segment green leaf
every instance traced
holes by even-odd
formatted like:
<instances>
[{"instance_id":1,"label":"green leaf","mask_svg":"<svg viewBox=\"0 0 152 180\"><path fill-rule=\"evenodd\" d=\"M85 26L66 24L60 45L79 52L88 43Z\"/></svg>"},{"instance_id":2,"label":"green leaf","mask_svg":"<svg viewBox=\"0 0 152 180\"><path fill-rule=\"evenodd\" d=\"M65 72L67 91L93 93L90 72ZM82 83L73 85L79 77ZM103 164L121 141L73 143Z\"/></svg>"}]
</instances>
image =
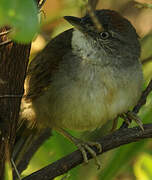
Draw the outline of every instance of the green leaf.
<instances>
[{"instance_id":1,"label":"green leaf","mask_svg":"<svg viewBox=\"0 0 152 180\"><path fill-rule=\"evenodd\" d=\"M12 172L11 163L8 161L6 161L5 164L5 168L4 179L7 180L13 180Z\"/></svg>"},{"instance_id":2,"label":"green leaf","mask_svg":"<svg viewBox=\"0 0 152 180\"><path fill-rule=\"evenodd\" d=\"M137 179L148 180L152 179L152 170L151 166L152 162L152 157L151 155L147 153L143 153L136 161L135 165L134 166L134 171L137 178Z\"/></svg>"},{"instance_id":3,"label":"green leaf","mask_svg":"<svg viewBox=\"0 0 152 180\"><path fill-rule=\"evenodd\" d=\"M8 25L9 26L13 28L13 32L11 34L11 38L16 41L25 43L29 43L32 40L39 28L38 15L38 11L35 2L32 0L27 0L23 1L19 0L0 0L0 26Z\"/></svg>"},{"instance_id":4,"label":"green leaf","mask_svg":"<svg viewBox=\"0 0 152 180\"><path fill-rule=\"evenodd\" d=\"M141 59L147 58L148 57L152 55L151 47L152 41L152 34L149 34L145 36L141 39L142 50Z\"/></svg>"}]
</instances>

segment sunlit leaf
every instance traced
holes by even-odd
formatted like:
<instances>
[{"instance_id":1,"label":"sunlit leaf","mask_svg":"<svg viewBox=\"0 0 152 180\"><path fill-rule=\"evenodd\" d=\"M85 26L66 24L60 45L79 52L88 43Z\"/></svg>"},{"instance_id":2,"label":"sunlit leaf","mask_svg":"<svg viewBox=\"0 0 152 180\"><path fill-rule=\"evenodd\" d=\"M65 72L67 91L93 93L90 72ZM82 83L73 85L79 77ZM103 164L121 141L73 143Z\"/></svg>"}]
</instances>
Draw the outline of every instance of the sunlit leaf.
<instances>
[{"instance_id":1,"label":"sunlit leaf","mask_svg":"<svg viewBox=\"0 0 152 180\"><path fill-rule=\"evenodd\" d=\"M6 161L5 165L5 169L4 178L5 176L4 180L13 180L12 171L11 165L9 161Z\"/></svg>"},{"instance_id":2,"label":"sunlit leaf","mask_svg":"<svg viewBox=\"0 0 152 180\"><path fill-rule=\"evenodd\" d=\"M35 35L39 28L38 18L37 13L38 15L38 11L35 2L32 0L27 0L23 1L19 0L0 0L0 26L8 25L9 26L13 28L13 32L11 34L12 38L17 41L27 43L31 41Z\"/></svg>"},{"instance_id":3,"label":"sunlit leaf","mask_svg":"<svg viewBox=\"0 0 152 180\"><path fill-rule=\"evenodd\" d=\"M152 167L151 169L152 161L152 155L151 155L147 153L143 153L136 161L134 168L135 176L136 174L137 179L148 180L152 179Z\"/></svg>"}]
</instances>

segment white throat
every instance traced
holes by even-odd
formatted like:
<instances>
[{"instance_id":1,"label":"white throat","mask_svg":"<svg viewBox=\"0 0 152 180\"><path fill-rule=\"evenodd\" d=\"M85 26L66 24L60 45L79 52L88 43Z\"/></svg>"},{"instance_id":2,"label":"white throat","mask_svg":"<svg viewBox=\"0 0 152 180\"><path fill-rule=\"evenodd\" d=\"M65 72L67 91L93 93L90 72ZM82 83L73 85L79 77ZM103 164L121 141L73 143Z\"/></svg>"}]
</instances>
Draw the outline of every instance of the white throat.
<instances>
[{"instance_id":1,"label":"white throat","mask_svg":"<svg viewBox=\"0 0 152 180\"><path fill-rule=\"evenodd\" d=\"M72 49L79 54L81 54L81 56L85 56L86 57L90 56L90 55L95 53L93 46L94 43L95 45L95 41L89 37L88 36L86 37L83 33L78 30L74 30L73 32L72 41Z\"/></svg>"},{"instance_id":2,"label":"white throat","mask_svg":"<svg viewBox=\"0 0 152 180\"><path fill-rule=\"evenodd\" d=\"M88 60L94 64L99 63L100 63L100 65L104 62L103 59L104 57L107 58L107 54L106 53L102 47L99 47L99 45L94 39L89 36L86 35L80 31L75 29L73 32L72 40L72 44L71 42L73 53L77 54L75 55L80 55L82 59ZM102 60L101 62L101 58L102 56ZM100 52L99 50L100 48Z\"/></svg>"}]
</instances>

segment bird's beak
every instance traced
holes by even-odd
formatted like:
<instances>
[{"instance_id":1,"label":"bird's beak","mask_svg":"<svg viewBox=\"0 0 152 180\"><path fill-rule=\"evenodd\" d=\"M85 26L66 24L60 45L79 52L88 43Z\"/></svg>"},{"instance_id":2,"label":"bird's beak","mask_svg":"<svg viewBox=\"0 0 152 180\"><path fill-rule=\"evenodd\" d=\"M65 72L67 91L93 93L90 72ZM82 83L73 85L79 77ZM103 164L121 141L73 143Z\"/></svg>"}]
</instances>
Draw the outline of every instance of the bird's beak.
<instances>
[{"instance_id":1,"label":"bird's beak","mask_svg":"<svg viewBox=\"0 0 152 180\"><path fill-rule=\"evenodd\" d=\"M83 22L82 24L82 19L77 17L71 16L64 16L64 19L68 21L69 23L82 32L86 32L86 26L85 26ZM104 31L104 29L102 25L100 23L97 27L97 25L95 26L99 33L100 32Z\"/></svg>"},{"instance_id":2,"label":"bird's beak","mask_svg":"<svg viewBox=\"0 0 152 180\"><path fill-rule=\"evenodd\" d=\"M83 30L84 28L81 22L81 18L76 17L72 16L64 16L65 21L66 20L72 25L79 30Z\"/></svg>"}]
</instances>

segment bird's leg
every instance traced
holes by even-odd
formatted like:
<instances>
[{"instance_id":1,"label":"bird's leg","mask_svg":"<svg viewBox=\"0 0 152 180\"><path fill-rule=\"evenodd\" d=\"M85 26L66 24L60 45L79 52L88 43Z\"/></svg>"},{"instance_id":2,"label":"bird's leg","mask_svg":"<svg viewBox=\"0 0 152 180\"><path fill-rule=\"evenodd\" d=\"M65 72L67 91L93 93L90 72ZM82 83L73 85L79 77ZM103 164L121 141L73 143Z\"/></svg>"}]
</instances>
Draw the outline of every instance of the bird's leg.
<instances>
[{"instance_id":1,"label":"bird's leg","mask_svg":"<svg viewBox=\"0 0 152 180\"><path fill-rule=\"evenodd\" d=\"M120 116L123 120L124 118L123 126L125 123L125 125L128 129L129 124L130 126L131 121L128 117L128 115L127 117L125 113L123 114L120 115Z\"/></svg>"},{"instance_id":2,"label":"bird's leg","mask_svg":"<svg viewBox=\"0 0 152 180\"><path fill-rule=\"evenodd\" d=\"M97 160L97 156L96 152L90 147L95 146L98 150L100 153L102 150L101 144L100 144L96 142L84 142L84 141L73 136L63 129L61 128L56 128L56 130L67 138L76 145L81 152L85 163L88 163L88 159L86 150L87 151L88 151L94 159L95 160L95 164L99 167L97 168L100 169L100 163L98 159Z\"/></svg>"},{"instance_id":3,"label":"bird's leg","mask_svg":"<svg viewBox=\"0 0 152 180\"><path fill-rule=\"evenodd\" d=\"M111 132L112 132L117 128L118 120L118 115L113 121L112 127L110 131Z\"/></svg>"}]
</instances>

